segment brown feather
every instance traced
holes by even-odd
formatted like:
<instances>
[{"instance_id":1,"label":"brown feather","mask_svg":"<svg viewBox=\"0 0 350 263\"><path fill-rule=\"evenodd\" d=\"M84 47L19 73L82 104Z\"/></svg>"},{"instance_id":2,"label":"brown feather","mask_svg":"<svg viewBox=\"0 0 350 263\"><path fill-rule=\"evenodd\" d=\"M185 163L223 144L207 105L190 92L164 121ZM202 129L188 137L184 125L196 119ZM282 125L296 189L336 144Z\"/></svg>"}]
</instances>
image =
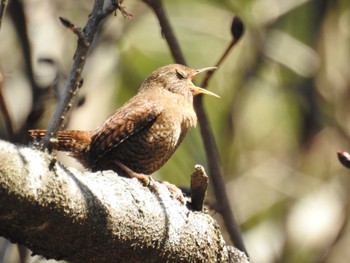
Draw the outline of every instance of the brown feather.
<instances>
[{"instance_id":1,"label":"brown feather","mask_svg":"<svg viewBox=\"0 0 350 263\"><path fill-rule=\"evenodd\" d=\"M89 148L89 144L90 146L92 131L83 131L71 130L69 131L62 131L58 132L57 137L57 141L54 141L52 145L54 149L61 151L66 151L76 153L81 153L86 152ZM46 134L46 130L29 130L29 135L35 139L35 140L39 140L43 138Z\"/></svg>"}]
</instances>

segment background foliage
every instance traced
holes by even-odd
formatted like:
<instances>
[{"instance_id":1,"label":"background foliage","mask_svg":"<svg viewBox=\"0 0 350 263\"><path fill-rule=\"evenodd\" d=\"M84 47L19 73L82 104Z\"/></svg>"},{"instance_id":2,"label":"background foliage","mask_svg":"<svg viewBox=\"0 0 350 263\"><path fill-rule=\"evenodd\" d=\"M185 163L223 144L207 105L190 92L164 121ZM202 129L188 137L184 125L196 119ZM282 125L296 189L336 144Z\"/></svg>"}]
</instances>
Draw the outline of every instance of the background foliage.
<instances>
[{"instance_id":1,"label":"background foliage","mask_svg":"<svg viewBox=\"0 0 350 263\"><path fill-rule=\"evenodd\" d=\"M188 62L194 68L213 66L231 40L229 29L234 14L240 15L246 25L246 34L218 71L210 85L211 90L220 95L221 99L205 97L206 107L216 137L231 203L241 225L247 248L254 262L346 262L350 256L348 248L350 240L349 226L350 190L349 172L337 161L336 150L350 149L349 131L350 71L350 2L345 0L326 1L288 0L213 1L184 0L172 1L165 0L164 3ZM123 2L134 19L125 19L120 15L107 19L95 43L84 72L84 84L80 94L82 105L74 109L66 129L94 129L135 93L146 76L156 68L173 62L168 47L162 38L158 23L153 13L142 1L131 0ZM44 92L44 107L39 121L29 128L45 128L55 107L61 84L69 70L76 43L76 37L59 23L58 16L66 17L76 25L83 25L92 5L91 1L57 1L25 0L24 6L31 49L35 81ZM29 139L21 128L33 106L30 84L26 75L21 47L22 43L16 34L13 21L6 15L0 33L0 66L4 78L3 91L16 134L15 141L25 143ZM154 177L185 186L189 185L189 177L196 163L205 165L205 156L198 129L193 129L175 155ZM0 259L18 257L8 247L8 242L1 240ZM2 114L0 114L0 138L10 140ZM67 165L78 165L72 160L61 154L60 159ZM42 62L50 59L53 63Z\"/></svg>"}]
</instances>

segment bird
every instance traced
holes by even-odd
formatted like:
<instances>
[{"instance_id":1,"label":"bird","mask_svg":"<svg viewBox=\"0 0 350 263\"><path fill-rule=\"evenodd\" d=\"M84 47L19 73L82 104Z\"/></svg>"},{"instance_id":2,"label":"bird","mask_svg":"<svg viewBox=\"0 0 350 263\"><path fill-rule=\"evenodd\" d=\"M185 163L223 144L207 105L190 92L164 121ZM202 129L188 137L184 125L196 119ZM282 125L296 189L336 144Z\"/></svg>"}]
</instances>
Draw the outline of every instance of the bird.
<instances>
[{"instance_id":1,"label":"bird","mask_svg":"<svg viewBox=\"0 0 350 263\"><path fill-rule=\"evenodd\" d=\"M192 81L194 77L203 72L215 70L217 67L209 67L196 70L180 64L171 64L159 68L152 72L143 82L136 95L119 108L99 127L92 131L70 130L57 132L57 139L52 142L52 149L67 152L81 163L87 169L93 172L108 170L113 170L122 176L138 178L149 184L149 175L161 168L170 158L182 142L190 128L196 126L197 118L194 108L193 101L194 97L200 94L206 94L216 97L220 97L212 92L194 85ZM29 130L29 135L37 141L44 137L46 130Z\"/></svg>"}]
</instances>

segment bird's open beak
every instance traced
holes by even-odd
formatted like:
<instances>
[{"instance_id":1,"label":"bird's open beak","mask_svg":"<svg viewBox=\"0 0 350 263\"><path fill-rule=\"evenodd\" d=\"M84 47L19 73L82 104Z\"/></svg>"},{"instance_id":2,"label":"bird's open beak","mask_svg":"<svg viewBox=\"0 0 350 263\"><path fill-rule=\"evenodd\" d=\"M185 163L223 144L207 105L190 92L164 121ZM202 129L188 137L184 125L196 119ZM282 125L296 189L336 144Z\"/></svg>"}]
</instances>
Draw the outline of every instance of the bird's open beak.
<instances>
[{"instance_id":1,"label":"bird's open beak","mask_svg":"<svg viewBox=\"0 0 350 263\"><path fill-rule=\"evenodd\" d=\"M192 91L194 95L203 94L205 94L220 98L221 97L212 92L202 88L198 87L194 85L191 87L191 91ZM200 73L204 72L205 71L210 71L215 70L218 68L216 67L205 67L207 68L197 69L195 72L192 76L192 78L193 78Z\"/></svg>"}]
</instances>

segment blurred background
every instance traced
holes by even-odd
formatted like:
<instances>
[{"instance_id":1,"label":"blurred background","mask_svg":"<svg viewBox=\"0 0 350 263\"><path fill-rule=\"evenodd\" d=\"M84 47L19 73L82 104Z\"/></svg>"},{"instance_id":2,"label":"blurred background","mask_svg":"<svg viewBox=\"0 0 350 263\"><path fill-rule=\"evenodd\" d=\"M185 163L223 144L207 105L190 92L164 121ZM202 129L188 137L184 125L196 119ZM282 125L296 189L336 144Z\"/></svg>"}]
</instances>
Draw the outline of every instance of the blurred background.
<instances>
[{"instance_id":1,"label":"blurred background","mask_svg":"<svg viewBox=\"0 0 350 263\"><path fill-rule=\"evenodd\" d=\"M336 155L337 150L350 150L350 102L350 2L346 0L244 0L190 0L163 0L164 4L188 63L192 68L200 68L214 65L231 41L230 26L234 15L239 15L245 23L246 33L212 79L208 87L222 98L205 97L205 105L216 139L231 205L241 226L247 249L254 263L282 262L348 262L350 241L349 217L350 207L350 171L340 164ZM76 36L61 25L58 16L66 18L76 25L83 27L94 1L30 0L10 1L0 32L0 68L3 76L2 93L12 126L12 132L3 110L0 114L0 139L28 145L27 128L46 128L62 92L64 81L70 69L76 45ZM126 19L119 13L106 19L97 37L83 73L84 81L77 103L67 124L66 129L93 130L136 92L141 83L154 69L173 62L168 46L163 38L155 15L141 0L128 0L123 3L134 18ZM157 179L163 179L180 186L188 186L195 164L206 166L206 159L198 127L193 129L170 161L153 176ZM0 244L0 262L20 262L18 248L2 238ZM58 158L66 165L81 168L75 161L61 153ZM47 262L39 257L28 257L22 262ZM216 201L210 191L206 199ZM221 215L211 212L220 221ZM21 21L22 9L25 20Z\"/></svg>"}]
</instances>

